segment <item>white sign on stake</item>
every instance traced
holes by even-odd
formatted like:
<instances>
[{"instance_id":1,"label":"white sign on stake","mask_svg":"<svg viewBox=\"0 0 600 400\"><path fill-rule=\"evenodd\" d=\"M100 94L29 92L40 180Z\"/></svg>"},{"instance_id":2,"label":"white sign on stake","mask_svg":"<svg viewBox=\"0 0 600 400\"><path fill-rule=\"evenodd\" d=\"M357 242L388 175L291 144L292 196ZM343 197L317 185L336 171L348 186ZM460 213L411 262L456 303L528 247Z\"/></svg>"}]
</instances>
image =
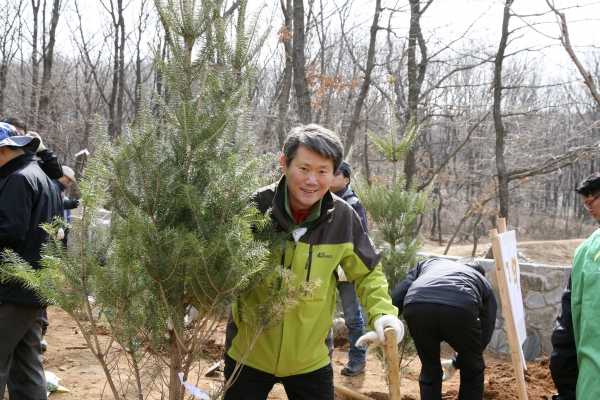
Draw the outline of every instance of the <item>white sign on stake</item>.
<instances>
[{"instance_id":1,"label":"white sign on stake","mask_svg":"<svg viewBox=\"0 0 600 400\"><path fill-rule=\"evenodd\" d=\"M520 280L520 268L518 260L516 236L514 231L498 234L498 238L501 250L503 266L503 270L506 278L507 288L511 306L513 321L520 347L526 339L526 331L522 296ZM522 348L520 354L523 367L526 370L526 365Z\"/></svg>"}]
</instances>

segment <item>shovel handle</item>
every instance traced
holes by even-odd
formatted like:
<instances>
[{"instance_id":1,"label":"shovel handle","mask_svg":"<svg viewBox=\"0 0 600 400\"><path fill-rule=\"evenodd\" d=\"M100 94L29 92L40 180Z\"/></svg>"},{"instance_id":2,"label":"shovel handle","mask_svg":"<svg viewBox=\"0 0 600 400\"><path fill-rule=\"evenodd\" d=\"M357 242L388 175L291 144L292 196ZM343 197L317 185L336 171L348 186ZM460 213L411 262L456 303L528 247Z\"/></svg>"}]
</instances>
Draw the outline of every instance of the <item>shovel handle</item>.
<instances>
[{"instance_id":1,"label":"shovel handle","mask_svg":"<svg viewBox=\"0 0 600 400\"><path fill-rule=\"evenodd\" d=\"M398 351L396 331L392 328L386 328L384 331L385 337L385 341L383 345L384 353L387 360L389 389L390 400L401 400L400 385L399 363L398 360Z\"/></svg>"}]
</instances>

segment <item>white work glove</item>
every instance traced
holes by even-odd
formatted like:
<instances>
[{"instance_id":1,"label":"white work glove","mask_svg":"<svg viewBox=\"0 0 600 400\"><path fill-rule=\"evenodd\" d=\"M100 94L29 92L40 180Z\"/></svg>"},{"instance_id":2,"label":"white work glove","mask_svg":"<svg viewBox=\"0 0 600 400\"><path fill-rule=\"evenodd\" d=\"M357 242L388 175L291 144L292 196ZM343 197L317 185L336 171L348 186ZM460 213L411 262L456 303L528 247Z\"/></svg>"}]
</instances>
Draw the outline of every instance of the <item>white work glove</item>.
<instances>
[{"instance_id":1,"label":"white work glove","mask_svg":"<svg viewBox=\"0 0 600 400\"><path fill-rule=\"evenodd\" d=\"M380 341L383 342L385 341L385 336L384 331L386 327L392 327L396 332L396 342L397 344L403 339L404 335L404 327L402 322L396 316L390 315L384 315L376 321L375 321L374 325L375 331L379 336Z\"/></svg>"},{"instance_id":2,"label":"white work glove","mask_svg":"<svg viewBox=\"0 0 600 400\"><path fill-rule=\"evenodd\" d=\"M57 238L62 240L64 238L65 234L64 230L61 226L61 229L60 227L57 234Z\"/></svg>"},{"instance_id":3,"label":"white work glove","mask_svg":"<svg viewBox=\"0 0 600 400\"><path fill-rule=\"evenodd\" d=\"M372 342L376 347L378 345L382 342L379 340L379 336L375 331L372 331L368 332L357 340L355 346L360 347L367 344L368 342Z\"/></svg>"},{"instance_id":4,"label":"white work glove","mask_svg":"<svg viewBox=\"0 0 600 400\"><path fill-rule=\"evenodd\" d=\"M375 331L369 332L362 336L357 340L356 345L359 346L363 345L370 341L377 345L384 341L385 341L385 336L384 331L386 327L392 327L396 332L396 343L398 343L403 339L404 335L404 327L402 322L396 317L392 315L382 315L374 324Z\"/></svg>"},{"instance_id":5,"label":"white work glove","mask_svg":"<svg viewBox=\"0 0 600 400\"><path fill-rule=\"evenodd\" d=\"M31 131L27 133L27 136L32 136L30 137L38 138L40 142L38 149L37 148L36 153L46 149L46 148L43 144L42 140L39 134L35 132L31 132Z\"/></svg>"},{"instance_id":6,"label":"white work glove","mask_svg":"<svg viewBox=\"0 0 600 400\"><path fill-rule=\"evenodd\" d=\"M444 370L443 376L441 380L446 381L452 378L455 374L457 370L455 366L453 364L453 360L449 359L447 360L443 360L441 361L441 365Z\"/></svg>"}]
</instances>

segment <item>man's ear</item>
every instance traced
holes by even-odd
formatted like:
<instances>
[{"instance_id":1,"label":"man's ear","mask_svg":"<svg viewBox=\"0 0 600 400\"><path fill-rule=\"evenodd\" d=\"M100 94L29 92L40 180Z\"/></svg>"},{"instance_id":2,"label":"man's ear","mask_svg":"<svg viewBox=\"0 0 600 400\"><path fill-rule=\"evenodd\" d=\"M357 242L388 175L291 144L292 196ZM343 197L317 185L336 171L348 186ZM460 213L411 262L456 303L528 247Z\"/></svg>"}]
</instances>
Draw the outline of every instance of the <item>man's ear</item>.
<instances>
[{"instance_id":1,"label":"man's ear","mask_svg":"<svg viewBox=\"0 0 600 400\"><path fill-rule=\"evenodd\" d=\"M282 155L280 159L280 163L282 170L283 174L285 175L287 171L286 158Z\"/></svg>"}]
</instances>

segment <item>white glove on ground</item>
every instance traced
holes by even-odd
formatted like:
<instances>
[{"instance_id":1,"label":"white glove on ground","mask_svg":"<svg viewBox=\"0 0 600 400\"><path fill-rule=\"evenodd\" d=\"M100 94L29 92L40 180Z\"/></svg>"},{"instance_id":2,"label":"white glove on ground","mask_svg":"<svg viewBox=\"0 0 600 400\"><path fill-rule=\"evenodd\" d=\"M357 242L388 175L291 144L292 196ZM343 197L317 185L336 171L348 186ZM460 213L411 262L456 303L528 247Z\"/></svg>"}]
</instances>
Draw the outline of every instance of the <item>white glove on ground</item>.
<instances>
[{"instance_id":1,"label":"white glove on ground","mask_svg":"<svg viewBox=\"0 0 600 400\"><path fill-rule=\"evenodd\" d=\"M447 360L443 360L441 361L441 365L444 370L443 376L441 380L446 381L452 378L455 374L457 370L455 366L453 364L453 360L449 359Z\"/></svg>"},{"instance_id":2,"label":"white glove on ground","mask_svg":"<svg viewBox=\"0 0 600 400\"><path fill-rule=\"evenodd\" d=\"M385 336L384 331L386 327L392 327L396 332L396 340L398 344L404 337L404 327L402 322L396 316L390 315L384 315L374 323L375 332L379 335L380 342L385 342Z\"/></svg>"},{"instance_id":3,"label":"white glove on ground","mask_svg":"<svg viewBox=\"0 0 600 400\"><path fill-rule=\"evenodd\" d=\"M36 153L46 149L46 148L43 144L42 140L39 134L35 132L31 132L31 131L27 133L27 136L38 138L40 142L38 149L37 148Z\"/></svg>"}]
</instances>

